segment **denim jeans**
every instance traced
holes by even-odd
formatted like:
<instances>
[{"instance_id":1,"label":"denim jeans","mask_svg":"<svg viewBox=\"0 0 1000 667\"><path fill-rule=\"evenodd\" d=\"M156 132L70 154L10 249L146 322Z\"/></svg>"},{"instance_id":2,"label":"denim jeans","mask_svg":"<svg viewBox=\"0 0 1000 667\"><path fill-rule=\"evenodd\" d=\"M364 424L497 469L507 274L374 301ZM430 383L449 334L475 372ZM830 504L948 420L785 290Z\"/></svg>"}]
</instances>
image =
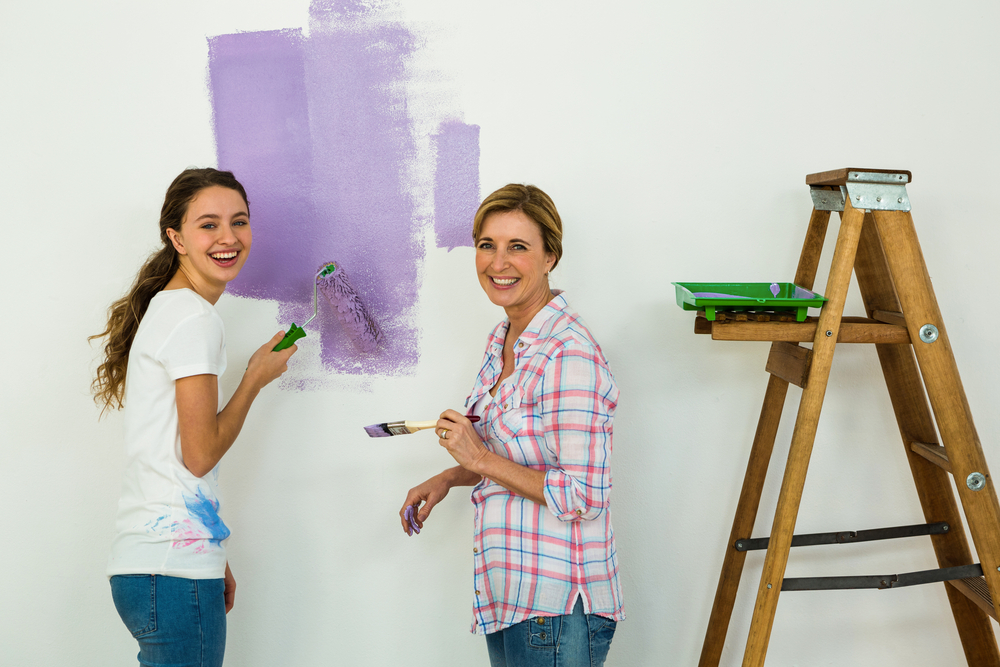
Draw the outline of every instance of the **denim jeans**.
<instances>
[{"instance_id":1,"label":"denim jeans","mask_svg":"<svg viewBox=\"0 0 1000 667\"><path fill-rule=\"evenodd\" d=\"M600 667L604 665L617 624L614 620L593 614L584 614L582 600L578 598L572 614L552 617L534 617L500 631L486 635L487 646L492 667Z\"/></svg>"},{"instance_id":2,"label":"denim jeans","mask_svg":"<svg viewBox=\"0 0 1000 667\"><path fill-rule=\"evenodd\" d=\"M138 657L139 665L181 667L222 667L226 637L226 621L223 579L187 579L161 575L115 575L110 580L114 604L124 624L138 642L140 650Z\"/></svg>"}]
</instances>

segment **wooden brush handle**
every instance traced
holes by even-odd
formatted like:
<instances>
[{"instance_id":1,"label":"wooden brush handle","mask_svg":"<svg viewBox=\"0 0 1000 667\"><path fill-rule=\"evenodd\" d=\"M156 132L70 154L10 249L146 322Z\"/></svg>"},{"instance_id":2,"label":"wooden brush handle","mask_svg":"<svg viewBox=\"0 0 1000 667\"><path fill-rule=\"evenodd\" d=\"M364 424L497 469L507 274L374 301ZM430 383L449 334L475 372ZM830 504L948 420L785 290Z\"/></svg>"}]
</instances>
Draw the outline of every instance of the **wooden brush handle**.
<instances>
[{"instance_id":1,"label":"wooden brush handle","mask_svg":"<svg viewBox=\"0 0 1000 667\"><path fill-rule=\"evenodd\" d=\"M427 421L404 421L404 426L412 433L420 430L434 428L437 424L437 420L431 420Z\"/></svg>"}]
</instances>

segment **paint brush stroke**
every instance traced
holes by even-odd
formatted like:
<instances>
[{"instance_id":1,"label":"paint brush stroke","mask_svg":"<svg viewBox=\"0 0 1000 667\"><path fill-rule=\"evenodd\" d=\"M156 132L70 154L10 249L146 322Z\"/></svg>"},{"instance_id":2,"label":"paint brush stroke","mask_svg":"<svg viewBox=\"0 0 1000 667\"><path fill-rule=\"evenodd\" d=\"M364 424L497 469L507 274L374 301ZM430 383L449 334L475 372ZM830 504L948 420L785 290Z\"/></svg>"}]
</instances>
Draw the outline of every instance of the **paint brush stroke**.
<instances>
[{"instance_id":1,"label":"paint brush stroke","mask_svg":"<svg viewBox=\"0 0 1000 667\"><path fill-rule=\"evenodd\" d=\"M436 151L436 167L434 189L436 247L452 249L461 246L472 246L472 222L480 201L479 167L480 151L479 141L480 129L478 125L470 125L456 121L448 121L441 124L438 132L433 138Z\"/></svg>"},{"instance_id":2,"label":"paint brush stroke","mask_svg":"<svg viewBox=\"0 0 1000 667\"><path fill-rule=\"evenodd\" d=\"M320 357L325 370L343 373L393 375L412 372L419 358L419 331L415 323L415 307L424 252L412 202L404 177L416 154L406 102L406 65L415 47L414 35L404 24L384 19L372 3L313 1L309 38L294 30L224 35L210 39L210 78L220 168L232 169L248 188L254 237L253 252L239 279L230 286L234 295L279 300L279 315L285 324L305 321L312 313L312 292L316 266L339 257L368 313L380 328L384 339L374 354L359 350L329 304L321 299L318 317L307 327L308 337L298 345L321 343Z\"/></svg>"}]
</instances>

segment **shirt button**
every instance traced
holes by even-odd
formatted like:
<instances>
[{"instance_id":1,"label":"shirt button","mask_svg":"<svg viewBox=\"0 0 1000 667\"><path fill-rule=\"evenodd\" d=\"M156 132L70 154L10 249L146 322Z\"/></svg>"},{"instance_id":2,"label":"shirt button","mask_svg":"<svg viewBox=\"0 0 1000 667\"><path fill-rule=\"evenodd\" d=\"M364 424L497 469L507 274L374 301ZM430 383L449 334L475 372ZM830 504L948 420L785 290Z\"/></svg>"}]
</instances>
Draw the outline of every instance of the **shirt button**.
<instances>
[{"instance_id":1,"label":"shirt button","mask_svg":"<svg viewBox=\"0 0 1000 667\"><path fill-rule=\"evenodd\" d=\"M523 342L519 342L518 345L519 348L523 348L524 347L524 343Z\"/></svg>"},{"instance_id":2,"label":"shirt button","mask_svg":"<svg viewBox=\"0 0 1000 667\"><path fill-rule=\"evenodd\" d=\"M543 625L545 624L545 620L544 617L538 619L538 623L539 625Z\"/></svg>"},{"instance_id":3,"label":"shirt button","mask_svg":"<svg viewBox=\"0 0 1000 667\"><path fill-rule=\"evenodd\" d=\"M503 407L505 410L508 409L509 405L510 404L505 403L503 406Z\"/></svg>"},{"instance_id":4,"label":"shirt button","mask_svg":"<svg viewBox=\"0 0 1000 667\"><path fill-rule=\"evenodd\" d=\"M578 516L583 514L583 510L581 509L576 510L576 512Z\"/></svg>"},{"instance_id":5,"label":"shirt button","mask_svg":"<svg viewBox=\"0 0 1000 667\"><path fill-rule=\"evenodd\" d=\"M478 553L478 548L474 548L473 551L475 553L473 554Z\"/></svg>"},{"instance_id":6,"label":"shirt button","mask_svg":"<svg viewBox=\"0 0 1000 667\"><path fill-rule=\"evenodd\" d=\"M476 590L475 593L476 596L480 595L480 591L478 590Z\"/></svg>"}]
</instances>

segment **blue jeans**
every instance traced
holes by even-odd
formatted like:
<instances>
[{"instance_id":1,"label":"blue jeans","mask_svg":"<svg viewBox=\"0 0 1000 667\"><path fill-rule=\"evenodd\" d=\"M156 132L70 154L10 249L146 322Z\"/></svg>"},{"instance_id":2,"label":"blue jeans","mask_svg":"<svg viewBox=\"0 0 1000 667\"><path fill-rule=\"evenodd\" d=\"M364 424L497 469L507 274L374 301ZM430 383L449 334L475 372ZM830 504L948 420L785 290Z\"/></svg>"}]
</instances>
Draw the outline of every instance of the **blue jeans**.
<instances>
[{"instance_id":1,"label":"blue jeans","mask_svg":"<svg viewBox=\"0 0 1000 667\"><path fill-rule=\"evenodd\" d=\"M584 614L582 600L578 598L572 614L552 617L534 617L500 631L486 635L487 646L492 667L600 667L604 665L617 624L614 620L594 614Z\"/></svg>"},{"instance_id":2,"label":"blue jeans","mask_svg":"<svg viewBox=\"0 0 1000 667\"><path fill-rule=\"evenodd\" d=\"M110 581L114 603L122 620L139 644L138 662L142 665L153 666L168 665L172 667L222 667L226 637L226 620L223 579L187 579L161 575L115 575Z\"/></svg>"}]
</instances>

